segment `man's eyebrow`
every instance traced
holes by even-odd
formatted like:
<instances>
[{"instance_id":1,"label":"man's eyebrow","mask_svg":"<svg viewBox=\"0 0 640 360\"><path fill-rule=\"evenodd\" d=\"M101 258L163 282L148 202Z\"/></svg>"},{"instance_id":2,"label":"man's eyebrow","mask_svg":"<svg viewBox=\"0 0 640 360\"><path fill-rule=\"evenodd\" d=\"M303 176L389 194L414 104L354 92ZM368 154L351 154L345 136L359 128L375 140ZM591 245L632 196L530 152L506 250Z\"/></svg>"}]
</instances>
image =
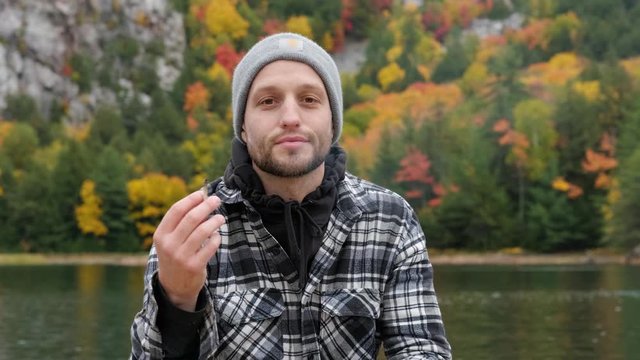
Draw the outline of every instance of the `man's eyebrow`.
<instances>
[{"instance_id":1,"label":"man's eyebrow","mask_svg":"<svg viewBox=\"0 0 640 360\"><path fill-rule=\"evenodd\" d=\"M319 91L325 93L326 91L323 83L315 83L307 82L309 83L304 83L296 87L300 90L313 91ZM279 87L275 85L265 85L257 88L253 91L253 95L265 93L281 91Z\"/></svg>"},{"instance_id":2,"label":"man's eyebrow","mask_svg":"<svg viewBox=\"0 0 640 360\"><path fill-rule=\"evenodd\" d=\"M304 90L315 90L325 92L325 89L324 84L320 83L305 83L301 85L298 87Z\"/></svg>"}]
</instances>

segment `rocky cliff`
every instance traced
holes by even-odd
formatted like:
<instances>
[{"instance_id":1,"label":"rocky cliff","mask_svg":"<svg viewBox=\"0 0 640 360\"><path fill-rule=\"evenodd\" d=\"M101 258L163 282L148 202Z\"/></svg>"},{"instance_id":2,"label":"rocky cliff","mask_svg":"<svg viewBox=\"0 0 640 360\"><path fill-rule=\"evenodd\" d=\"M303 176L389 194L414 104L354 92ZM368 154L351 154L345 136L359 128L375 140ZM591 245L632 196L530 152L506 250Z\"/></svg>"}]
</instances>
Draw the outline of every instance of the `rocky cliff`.
<instances>
[{"instance_id":1,"label":"rocky cliff","mask_svg":"<svg viewBox=\"0 0 640 360\"><path fill-rule=\"evenodd\" d=\"M64 120L74 123L86 121L100 103L114 103L119 99L136 96L142 104L151 102L147 87L137 85L136 79L143 81L149 77L157 77L157 85L166 90L170 89L180 74L185 46L185 36L182 15L172 9L168 2L164 0L4 0L0 2L0 111L6 107L6 96L25 94L34 98L43 113L47 114L53 105L60 105L64 112Z\"/></svg>"}]
</instances>

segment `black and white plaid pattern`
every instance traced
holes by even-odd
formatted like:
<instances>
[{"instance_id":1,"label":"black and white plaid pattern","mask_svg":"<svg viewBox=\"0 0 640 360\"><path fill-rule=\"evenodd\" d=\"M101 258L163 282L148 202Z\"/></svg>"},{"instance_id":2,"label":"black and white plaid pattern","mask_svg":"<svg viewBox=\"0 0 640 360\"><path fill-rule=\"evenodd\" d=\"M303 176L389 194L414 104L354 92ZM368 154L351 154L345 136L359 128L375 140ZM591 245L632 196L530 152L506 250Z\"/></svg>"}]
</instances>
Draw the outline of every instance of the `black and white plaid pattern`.
<instances>
[{"instance_id":1,"label":"black and white plaid pattern","mask_svg":"<svg viewBox=\"0 0 640 360\"><path fill-rule=\"evenodd\" d=\"M332 213L322 245L313 262L305 288L300 290L296 267L278 243L263 226L259 215L239 193L220 184L216 193L226 205L219 210L227 219L220 231L223 240L219 250L209 262L205 326L200 332L200 359L374 359L382 341L388 359L451 359L451 354L433 284L433 273L426 249L425 238L413 211L401 196L348 174L340 184L337 204ZM156 324L157 304L153 296L152 279L157 270L157 255L152 248L146 272L143 309L136 315L132 328L132 359L162 359L162 339Z\"/></svg>"}]
</instances>

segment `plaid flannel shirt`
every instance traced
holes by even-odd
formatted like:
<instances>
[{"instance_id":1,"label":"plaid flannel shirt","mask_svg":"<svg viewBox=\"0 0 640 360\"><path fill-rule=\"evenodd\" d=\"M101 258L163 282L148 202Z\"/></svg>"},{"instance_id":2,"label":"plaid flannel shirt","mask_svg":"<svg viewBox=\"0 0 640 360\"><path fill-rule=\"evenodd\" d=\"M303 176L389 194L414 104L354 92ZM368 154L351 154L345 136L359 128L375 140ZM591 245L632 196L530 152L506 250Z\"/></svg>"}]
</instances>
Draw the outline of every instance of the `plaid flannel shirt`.
<instances>
[{"instance_id":1,"label":"plaid flannel shirt","mask_svg":"<svg viewBox=\"0 0 640 360\"><path fill-rule=\"evenodd\" d=\"M412 208L399 195L348 174L338 185L338 198L329 222L322 245L311 265L307 283L303 290L299 286L296 267L278 243L263 226L259 215L237 190L228 189L222 182L215 193L225 204L218 210L227 219L220 230L222 241L220 248L208 264L207 301L204 326L200 331L200 359L374 359L382 342L388 359L451 359L451 354L433 284L432 266L428 258L424 236ZM162 359L162 337L156 324L158 307L153 294L152 279L157 270L157 255L152 247L145 275L145 289L142 310L136 315L132 327L132 359Z\"/></svg>"}]
</instances>

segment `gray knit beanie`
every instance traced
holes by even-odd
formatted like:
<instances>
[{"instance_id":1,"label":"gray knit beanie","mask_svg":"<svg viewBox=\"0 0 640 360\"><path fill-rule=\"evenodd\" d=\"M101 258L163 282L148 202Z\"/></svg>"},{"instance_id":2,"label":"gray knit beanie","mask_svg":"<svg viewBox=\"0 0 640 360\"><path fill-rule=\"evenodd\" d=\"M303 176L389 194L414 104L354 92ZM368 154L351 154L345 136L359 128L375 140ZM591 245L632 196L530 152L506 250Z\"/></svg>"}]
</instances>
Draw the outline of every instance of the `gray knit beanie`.
<instances>
[{"instance_id":1,"label":"gray knit beanie","mask_svg":"<svg viewBox=\"0 0 640 360\"><path fill-rule=\"evenodd\" d=\"M332 114L333 132L333 143L337 142L340 136L342 128L342 118L343 102L340 75L336 64L329 54L315 42L301 35L292 33L282 33L272 35L256 43L245 55L234 70L232 84L232 103L234 134L242 142L241 134L248 94L254 79L260 70L265 66L277 60L286 60L302 62L310 66L319 76L322 80L326 89Z\"/></svg>"}]
</instances>

